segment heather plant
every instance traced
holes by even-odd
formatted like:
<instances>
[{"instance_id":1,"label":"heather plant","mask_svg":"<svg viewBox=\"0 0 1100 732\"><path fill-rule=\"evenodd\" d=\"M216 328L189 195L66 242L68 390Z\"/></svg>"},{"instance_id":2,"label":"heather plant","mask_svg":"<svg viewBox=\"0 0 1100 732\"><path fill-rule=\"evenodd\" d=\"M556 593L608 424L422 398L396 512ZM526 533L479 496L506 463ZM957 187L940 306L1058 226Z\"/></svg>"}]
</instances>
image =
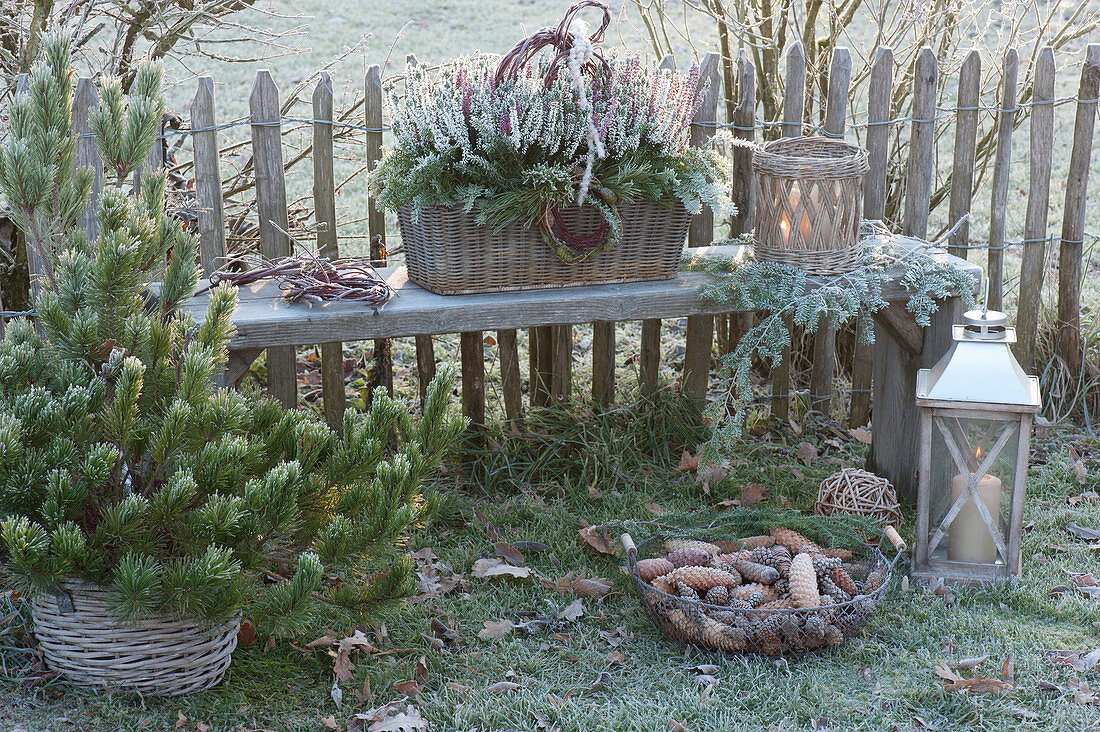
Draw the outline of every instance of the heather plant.
<instances>
[{"instance_id":1,"label":"heather plant","mask_svg":"<svg viewBox=\"0 0 1100 732\"><path fill-rule=\"evenodd\" d=\"M28 591L61 593L73 579L111 586L115 612L127 620L155 613L214 620L244 611L262 618L269 631L294 631L320 603L363 614L410 591L411 570L403 544L406 532L429 517L436 501L421 488L463 429L463 421L447 415L454 370L445 368L426 392L423 419L413 422L405 407L378 390L366 414L347 412L340 430L332 430L316 416L215 386L212 378L225 368L237 293L224 284L211 291L205 319L198 323L179 309L197 286L196 242L179 221L164 213L165 174L144 176L139 197L130 199L120 186L105 189L98 205L99 236L91 242L80 229L61 227L68 208L52 209L20 173L5 169L0 192L51 232L63 232L54 248L42 250L52 272L36 302L38 321L14 320L0 344L0 557ZM138 97L125 98L116 82L107 82L99 119L94 124L106 166L121 182L146 158L160 116L147 114L150 99L159 99L159 75L148 69L138 73ZM61 124L68 119L68 46L55 38L45 50L47 60L34 75L37 90L20 114ZM0 160L51 170L60 138L38 132L47 126L17 124Z\"/></svg>"},{"instance_id":2,"label":"heather plant","mask_svg":"<svg viewBox=\"0 0 1100 732\"><path fill-rule=\"evenodd\" d=\"M517 222L530 227L546 206L593 205L600 209L615 232L618 224L613 205L620 201L646 200L670 202L678 199L693 214L708 206L720 217L730 213L728 166L716 150L689 147L691 122L702 97L697 66L685 75L643 66L638 57L612 58L595 72L569 61L553 72L549 62L527 66L513 77L496 78L498 57L479 53L443 64L439 69L410 68L402 86L390 88L394 142L371 178L383 206L395 210L408 205L416 212L432 205L462 205L477 212L479 223L501 226Z\"/></svg>"}]
</instances>

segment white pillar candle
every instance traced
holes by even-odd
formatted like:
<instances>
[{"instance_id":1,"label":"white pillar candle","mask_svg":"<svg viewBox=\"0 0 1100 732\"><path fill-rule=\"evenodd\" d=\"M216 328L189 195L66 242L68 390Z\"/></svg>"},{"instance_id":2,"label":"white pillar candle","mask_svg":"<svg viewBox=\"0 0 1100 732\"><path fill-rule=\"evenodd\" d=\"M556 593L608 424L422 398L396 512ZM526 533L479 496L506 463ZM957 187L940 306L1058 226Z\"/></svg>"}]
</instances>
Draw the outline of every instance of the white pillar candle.
<instances>
[{"instance_id":1,"label":"white pillar candle","mask_svg":"<svg viewBox=\"0 0 1100 732\"><path fill-rule=\"evenodd\" d=\"M971 495L967 500L951 524L949 532L948 559L954 561L985 563L994 563L998 556L997 547ZM977 490L980 497L994 521L995 527L999 527L1002 481L995 476L985 475L980 479ZM959 474L952 479L952 495L953 501L965 492L969 475Z\"/></svg>"}]
</instances>

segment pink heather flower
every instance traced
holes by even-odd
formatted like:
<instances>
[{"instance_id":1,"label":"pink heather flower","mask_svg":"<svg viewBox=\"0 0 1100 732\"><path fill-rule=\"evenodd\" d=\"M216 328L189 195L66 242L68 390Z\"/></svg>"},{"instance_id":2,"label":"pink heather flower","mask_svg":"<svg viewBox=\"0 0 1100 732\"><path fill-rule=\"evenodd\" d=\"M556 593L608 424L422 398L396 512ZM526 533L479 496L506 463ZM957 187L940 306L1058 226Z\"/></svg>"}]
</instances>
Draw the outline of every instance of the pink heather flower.
<instances>
[{"instance_id":1,"label":"pink heather flower","mask_svg":"<svg viewBox=\"0 0 1100 732\"><path fill-rule=\"evenodd\" d=\"M472 87L467 87L464 91L462 103L462 108L463 114L467 122L469 121L471 114L471 103L473 95L473 91Z\"/></svg>"},{"instance_id":2,"label":"pink heather flower","mask_svg":"<svg viewBox=\"0 0 1100 732\"><path fill-rule=\"evenodd\" d=\"M506 115L502 115L499 125L499 131L500 135L506 137L511 135L512 129L511 123L509 117Z\"/></svg>"}]
</instances>

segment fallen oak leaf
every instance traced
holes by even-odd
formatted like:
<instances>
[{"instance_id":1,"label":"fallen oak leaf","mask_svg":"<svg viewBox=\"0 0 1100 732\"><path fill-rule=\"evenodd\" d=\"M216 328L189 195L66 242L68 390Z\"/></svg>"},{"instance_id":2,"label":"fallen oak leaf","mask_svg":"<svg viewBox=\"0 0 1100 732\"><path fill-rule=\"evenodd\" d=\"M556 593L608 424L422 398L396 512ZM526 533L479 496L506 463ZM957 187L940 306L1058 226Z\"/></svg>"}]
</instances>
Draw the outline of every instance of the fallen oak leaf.
<instances>
[{"instance_id":1,"label":"fallen oak leaf","mask_svg":"<svg viewBox=\"0 0 1100 732\"><path fill-rule=\"evenodd\" d=\"M590 548L599 553L614 556L619 553L619 548L615 540L609 535L600 533L593 526L585 524L578 532L578 536L581 544Z\"/></svg>"},{"instance_id":2,"label":"fallen oak leaf","mask_svg":"<svg viewBox=\"0 0 1100 732\"><path fill-rule=\"evenodd\" d=\"M237 636L237 644L238 648L249 648L255 641L257 629L254 623L248 619L243 619L240 624Z\"/></svg>"},{"instance_id":3,"label":"fallen oak leaf","mask_svg":"<svg viewBox=\"0 0 1100 732\"><path fill-rule=\"evenodd\" d=\"M612 666L623 665L629 664L629 659L625 655L618 651L613 651L608 655L607 660L608 664Z\"/></svg>"},{"instance_id":4,"label":"fallen oak leaf","mask_svg":"<svg viewBox=\"0 0 1100 732\"><path fill-rule=\"evenodd\" d=\"M486 690L488 693L499 694L510 693L518 690L522 688L522 685L514 682L504 681L499 681L487 687Z\"/></svg>"},{"instance_id":5,"label":"fallen oak leaf","mask_svg":"<svg viewBox=\"0 0 1100 732\"><path fill-rule=\"evenodd\" d=\"M529 541L516 541L511 544L512 547L520 551L529 551L537 553L542 553L549 550L549 546L541 542Z\"/></svg>"},{"instance_id":6,"label":"fallen oak leaf","mask_svg":"<svg viewBox=\"0 0 1100 732\"><path fill-rule=\"evenodd\" d=\"M682 472L688 472L695 471L699 468L699 463L702 451L694 455L693 455L686 449L684 449L679 463L675 470Z\"/></svg>"},{"instance_id":7,"label":"fallen oak leaf","mask_svg":"<svg viewBox=\"0 0 1100 732\"><path fill-rule=\"evenodd\" d=\"M1001 669L1001 680L1008 682L1014 682L1014 655L1010 652L1003 663Z\"/></svg>"},{"instance_id":8,"label":"fallen oak leaf","mask_svg":"<svg viewBox=\"0 0 1100 732\"><path fill-rule=\"evenodd\" d=\"M394 682L393 687L397 692L405 696L412 697L417 697L421 695L422 691L421 685L415 680L406 680L404 681Z\"/></svg>"},{"instance_id":9,"label":"fallen oak leaf","mask_svg":"<svg viewBox=\"0 0 1100 732\"><path fill-rule=\"evenodd\" d=\"M557 619L569 622L573 622L583 615L584 611L582 598L576 598L557 615Z\"/></svg>"},{"instance_id":10,"label":"fallen oak leaf","mask_svg":"<svg viewBox=\"0 0 1100 732\"><path fill-rule=\"evenodd\" d=\"M338 731L342 729L340 725L336 722L334 714L329 716L321 718L321 723L325 728Z\"/></svg>"},{"instance_id":11,"label":"fallen oak leaf","mask_svg":"<svg viewBox=\"0 0 1100 732\"><path fill-rule=\"evenodd\" d=\"M707 465L697 472L696 482L699 484L705 494L709 495L711 489L719 484L729 474L729 469L726 465L713 462Z\"/></svg>"},{"instance_id":12,"label":"fallen oak leaf","mask_svg":"<svg viewBox=\"0 0 1100 732\"><path fill-rule=\"evenodd\" d=\"M612 685L613 679L610 673L606 671L602 671L588 689L588 692L596 692L604 690Z\"/></svg>"},{"instance_id":13,"label":"fallen oak leaf","mask_svg":"<svg viewBox=\"0 0 1100 732\"><path fill-rule=\"evenodd\" d=\"M524 579L532 576L532 570L526 567L515 566L507 563L498 558L485 558L476 560L471 570L471 576L476 578L509 577Z\"/></svg>"},{"instance_id":14,"label":"fallen oak leaf","mask_svg":"<svg viewBox=\"0 0 1100 732\"><path fill-rule=\"evenodd\" d=\"M452 681L448 681L444 685L447 689L463 695L468 697L472 690L469 686Z\"/></svg>"},{"instance_id":15,"label":"fallen oak leaf","mask_svg":"<svg viewBox=\"0 0 1100 732\"><path fill-rule=\"evenodd\" d=\"M803 441L798 446L794 453L797 458L804 460L809 463L815 460L819 457L819 452L817 447L810 443Z\"/></svg>"},{"instance_id":16,"label":"fallen oak leaf","mask_svg":"<svg viewBox=\"0 0 1100 732\"><path fill-rule=\"evenodd\" d=\"M770 489L766 488L760 484L752 483L745 487L740 498L740 505L746 508L750 508L758 504L768 496Z\"/></svg>"},{"instance_id":17,"label":"fallen oak leaf","mask_svg":"<svg viewBox=\"0 0 1100 732\"><path fill-rule=\"evenodd\" d=\"M602 578L582 578L572 582L572 589L574 593L581 597L593 599L603 597L610 591L612 584L608 581Z\"/></svg>"},{"instance_id":18,"label":"fallen oak leaf","mask_svg":"<svg viewBox=\"0 0 1100 732\"><path fill-rule=\"evenodd\" d=\"M515 549L512 545L507 542L497 542L493 544L496 555L515 565L520 565L525 561L522 553Z\"/></svg>"},{"instance_id":19,"label":"fallen oak leaf","mask_svg":"<svg viewBox=\"0 0 1100 732\"><path fill-rule=\"evenodd\" d=\"M502 619L497 621L484 621L484 628L478 632L477 636L483 640L493 640L500 639L511 633L514 626L510 620L506 619Z\"/></svg>"}]
</instances>

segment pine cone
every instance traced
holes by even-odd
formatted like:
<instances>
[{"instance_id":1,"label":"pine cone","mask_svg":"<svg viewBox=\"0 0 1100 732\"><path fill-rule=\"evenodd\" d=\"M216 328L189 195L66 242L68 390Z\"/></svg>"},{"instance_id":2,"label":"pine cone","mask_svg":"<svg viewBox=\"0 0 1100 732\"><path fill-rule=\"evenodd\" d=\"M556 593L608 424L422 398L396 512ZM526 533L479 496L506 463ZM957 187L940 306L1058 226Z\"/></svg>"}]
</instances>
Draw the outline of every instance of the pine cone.
<instances>
[{"instance_id":1,"label":"pine cone","mask_svg":"<svg viewBox=\"0 0 1100 732\"><path fill-rule=\"evenodd\" d=\"M789 593L789 579L785 578L781 578L771 585L781 596Z\"/></svg>"},{"instance_id":2,"label":"pine cone","mask_svg":"<svg viewBox=\"0 0 1100 732\"><path fill-rule=\"evenodd\" d=\"M792 555L786 547L779 545L775 545L771 550L773 560L770 566L774 566L779 572L782 577L788 577Z\"/></svg>"},{"instance_id":3,"label":"pine cone","mask_svg":"<svg viewBox=\"0 0 1100 732\"><path fill-rule=\"evenodd\" d=\"M790 584L790 592L793 600L797 607L804 608L811 608L820 606L820 596L817 581L817 577L813 567L812 557L808 554L800 553L792 560L789 580Z\"/></svg>"},{"instance_id":4,"label":"pine cone","mask_svg":"<svg viewBox=\"0 0 1100 732\"><path fill-rule=\"evenodd\" d=\"M727 587L720 585L711 588L707 591L704 598L706 603L721 606L727 605L730 595Z\"/></svg>"},{"instance_id":5,"label":"pine cone","mask_svg":"<svg viewBox=\"0 0 1100 732\"><path fill-rule=\"evenodd\" d=\"M650 583L654 588L661 592L668 594L675 594L676 589L668 575L662 575L652 580Z\"/></svg>"},{"instance_id":6,"label":"pine cone","mask_svg":"<svg viewBox=\"0 0 1100 732\"><path fill-rule=\"evenodd\" d=\"M758 648L762 653L773 656L778 655L782 652L782 646L780 624L779 616L774 614L762 622L757 634Z\"/></svg>"},{"instance_id":7,"label":"pine cone","mask_svg":"<svg viewBox=\"0 0 1100 732\"><path fill-rule=\"evenodd\" d=\"M757 606L755 609L760 610L780 610L793 609L796 607L790 598L780 598Z\"/></svg>"},{"instance_id":8,"label":"pine cone","mask_svg":"<svg viewBox=\"0 0 1100 732\"><path fill-rule=\"evenodd\" d=\"M818 583L820 592L830 597L829 604L846 601L851 598L843 590L836 586L827 574L818 576ZM822 604L826 604L823 598Z\"/></svg>"},{"instance_id":9,"label":"pine cone","mask_svg":"<svg viewBox=\"0 0 1100 732\"><path fill-rule=\"evenodd\" d=\"M712 559L712 555L706 551L696 547L686 547L669 553L665 558L669 562L677 568L685 566L706 566L710 564Z\"/></svg>"},{"instance_id":10,"label":"pine cone","mask_svg":"<svg viewBox=\"0 0 1100 732\"><path fill-rule=\"evenodd\" d=\"M705 541L682 539L669 539L664 542L664 547L666 551L671 553L684 548L691 548L702 549L712 556L720 553L719 547L714 544Z\"/></svg>"},{"instance_id":11,"label":"pine cone","mask_svg":"<svg viewBox=\"0 0 1100 732\"><path fill-rule=\"evenodd\" d=\"M797 617L792 614L778 614L781 634L782 638L788 649L798 653L806 649L803 640L803 630Z\"/></svg>"},{"instance_id":12,"label":"pine cone","mask_svg":"<svg viewBox=\"0 0 1100 732\"><path fill-rule=\"evenodd\" d=\"M842 567L836 567L830 571L829 576L832 581L841 589L849 595L853 595L858 594L858 589L854 581L848 572Z\"/></svg>"},{"instance_id":13,"label":"pine cone","mask_svg":"<svg viewBox=\"0 0 1100 732\"><path fill-rule=\"evenodd\" d=\"M697 601L700 599L696 590L692 587L682 582L677 582L677 594L682 598Z\"/></svg>"},{"instance_id":14,"label":"pine cone","mask_svg":"<svg viewBox=\"0 0 1100 732\"><path fill-rule=\"evenodd\" d=\"M740 628L724 624L713 618L701 613L697 620L699 629L699 639L704 647L730 652L742 650L746 644L746 637L744 631Z\"/></svg>"},{"instance_id":15,"label":"pine cone","mask_svg":"<svg viewBox=\"0 0 1100 732\"><path fill-rule=\"evenodd\" d=\"M672 572L675 567L668 559L659 558L643 559L636 564L638 576L644 581L649 582L654 579Z\"/></svg>"},{"instance_id":16,"label":"pine cone","mask_svg":"<svg viewBox=\"0 0 1100 732\"><path fill-rule=\"evenodd\" d=\"M845 561L851 560L853 556L853 552L849 550L840 548L833 549L818 549L825 556L831 558L836 558Z\"/></svg>"},{"instance_id":17,"label":"pine cone","mask_svg":"<svg viewBox=\"0 0 1100 732\"><path fill-rule=\"evenodd\" d=\"M740 584L743 580L740 574L731 562L716 558L716 560L713 566L733 576L736 580L736 584ZM719 558L724 555L718 555Z\"/></svg>"},{"instance_id":18,"label":"pine cone","mask_svg":"<svg viewBox=\"0 0 1100 732\"><path fill-rule=\"evenodd\" d=\"M771 530L771 535L779 545L786 547L792 556L801 552L803 546L809 546L812 553L821 553L822 550L815 544L797 532L783 527L776 527Z\"/></svg>"},{"instance_id":19,"label":"pine cone","mask_svg":"<svg viewBox=\"0 0 1100 732\"><path fill-rule=\"evenodd\" d=\"M762 584L770 585L780 578L778 570L755 562L734 559L729 562L740 574L745 580Z\"/></svg>"},{"instance_id":20,"label":"pine cone","mask_svg":"<svg viewBox=\"0 0 1100 732\"><path fill-rule=\"evenodd\" d=\"M882 585L885 580L885 573L881 570L873 570L868 576L863 586L863 593L871 593L878 589Z\"/></svg>"},{"instance_id":21,"label":"pine cone","mask_svg":"<svg viewBox=\"0 0 1100 732\"><path fill-rule=\"evenodd\" d=\"M727 602L727 605L732 608L747 610L752 608L752 604L747 601L736 597L730 596Z\"/></svg>"},{"instance_id":22,"label":"pine cone","mask_svg":"<svg viewBox=\"0 0 1100 732\"><path fill-rule=\"evenodd\" d=\"M732 543L739 545L740 548L751 549L758 547L772 547L775 543L775 539L771 536L762 536L753 536L741 538Z\"/></svg>"},{"instance_id":23,"label":"pine cone","mask_svg":"<svg viewBox=\"0 0 1100 732\"><path fill-rule=\"evenodd\" d=\"M844 635L834 624L826 624L824 628L824 637L826 645L833 647L841 645L844 640Z\"/></svg>"},{"instance_id":24,"label":"pine cone","mask_svg":"<svg viewBox=\"0 0 1100 732\"><path fill-rule=\"evenodd\" d=\"M835 568L840 567L841 563L840 559L826 557L823 555L818 554L813 556L813 566L819 578L826 576L828 572Z\"/></svg>"},{"instance_id":25,"label":"pine cone","mask_svg":"<svg viewBox=\"0 0 1100 732\"><path fill-rule=\"evenodd\" d=\"M685 584L698 592L705 592L714 586L736 587L739 580L729 573L713 567L685 566L676 569L667 576L671 581Z\"/></svg>"},{"instance_id":26,"label":"pine cone","mask_svg":"<svg viewBox=\"0 0 1100 732\"><path fill-rule=\"evenodd\" d=\"M750 551L751 561L762 565L771 566L770 562L772 561L772 553L768 547L756 547Z\"/></svg>"},{"instance_id":27,"label":"pine cone","mask_svg":"<svg viewBox=\"0 0 1100 732\"><path fill-rule=\"evenodd\" d=\"M804 643L807 648L815 648L819 647L825 643L825 633L826 623L820 615L812 614L804 621Z\"/></svg>"},{"instance_id":28,"label":"pine cone","mask_svg":"<svg viewBox=\"0 0 1100 732\"><path fill-rule=\"evenodd\" d=\"M779 594L772 587L757 583L752 583L738 586L732 591L735 598L749 602L755 606L765 602L770 602L779 599ZM754 603L753 600L753 595L759 595L759 599Z\"/></svg>"}]
</instances>

